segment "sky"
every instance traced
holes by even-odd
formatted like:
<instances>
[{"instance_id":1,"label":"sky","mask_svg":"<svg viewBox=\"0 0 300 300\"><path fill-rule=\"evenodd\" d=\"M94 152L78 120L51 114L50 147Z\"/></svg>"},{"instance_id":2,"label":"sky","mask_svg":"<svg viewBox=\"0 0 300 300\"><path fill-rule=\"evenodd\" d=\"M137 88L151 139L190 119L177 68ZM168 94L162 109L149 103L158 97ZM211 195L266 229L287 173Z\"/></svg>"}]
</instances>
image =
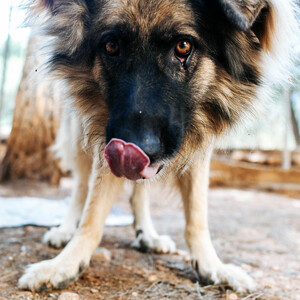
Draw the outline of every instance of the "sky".
<instances>
[{"instance_id":1,"label":"sky","mask_svg":"<svg viewBox=\"0 0 300 300\"><path fill-rule=\"evenodd\" d=\"M9 15L10 5L14 5L13 6L11 21L10 35L14 41L23 41L27 39L29 33L29 29L27 28L21 28L21 26L25 16L25 11L19 8L18 7L21 1L19 0L4 0L0 1L0 24L1 28L0 33L0 44L2 44L6 39L8 34L9 22Z\"/></svg>"}]
</instances>

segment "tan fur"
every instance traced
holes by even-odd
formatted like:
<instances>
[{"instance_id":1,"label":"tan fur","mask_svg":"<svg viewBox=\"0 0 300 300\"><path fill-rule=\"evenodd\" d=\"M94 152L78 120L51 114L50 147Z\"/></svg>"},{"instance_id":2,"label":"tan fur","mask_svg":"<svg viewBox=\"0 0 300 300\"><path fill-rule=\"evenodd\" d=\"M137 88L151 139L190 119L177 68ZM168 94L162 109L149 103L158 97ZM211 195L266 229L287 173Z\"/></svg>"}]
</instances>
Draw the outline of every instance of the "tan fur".
<instances>
[{"instance_id":1,"label":"tan fur","mask_svg":"<svg viewBox=\"0 0 300 300\"><path fill-rule=\"evenodd\" d=\"M271 4L266 11L264 13L262 17L264 19L263 24L265 24L264 27L260 29L259 33L257 33L259 39L263 49L266 52L271 51L269 52L273 52L275 50L273 48L275 47L274 42L274 38L273 36L275 32L276 12Z\"/></svg>"},{"instance_id":2,"label":"tan fur","mask_svg":"<svg viewBox=\"0 0 300 300\"><path fill-rule=\"evenodd\" d=\"M100 19L100 24L112 24L125 22L129 24L139 32L142 38L148 37L154 27L159 27L163 28L171 24L173 28L178 28L186 34L192 33L198 35L189 24L191 19L193 18L193 14L183 2L174 0L163 1L165 0L149 1L116 0L111 1L107 1L103 9L104 12ZM168 16L168 18L161 18L161 16ZM171 6L173 10L169 10Z\"/></svg>"}]
</instances>

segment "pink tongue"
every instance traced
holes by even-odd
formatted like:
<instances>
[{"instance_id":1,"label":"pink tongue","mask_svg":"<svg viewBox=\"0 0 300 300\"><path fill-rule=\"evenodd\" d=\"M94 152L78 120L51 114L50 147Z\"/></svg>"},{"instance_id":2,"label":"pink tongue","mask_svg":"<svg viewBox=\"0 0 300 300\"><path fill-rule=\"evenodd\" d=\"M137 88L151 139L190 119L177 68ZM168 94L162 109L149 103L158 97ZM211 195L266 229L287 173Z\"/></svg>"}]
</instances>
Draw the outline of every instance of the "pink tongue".
<instances>
[{"instance_id":1,"label":"pink tongue","mask_svg":"<svg viewBox=\"0 0 300 300\"><path fill-rule=\"evenodd\" d=\"M123 176L131 180L137 180L143 178L149 179L155 176L158 170L159 165L154 164L150 167L150 160L148 156L143 152L143 150L136 145L132 143L127 143L122 140L114 138L109 142L105 148L104 153L106 159L113 174L118 177L122 177Z\"/></svg>"}]
</instances>

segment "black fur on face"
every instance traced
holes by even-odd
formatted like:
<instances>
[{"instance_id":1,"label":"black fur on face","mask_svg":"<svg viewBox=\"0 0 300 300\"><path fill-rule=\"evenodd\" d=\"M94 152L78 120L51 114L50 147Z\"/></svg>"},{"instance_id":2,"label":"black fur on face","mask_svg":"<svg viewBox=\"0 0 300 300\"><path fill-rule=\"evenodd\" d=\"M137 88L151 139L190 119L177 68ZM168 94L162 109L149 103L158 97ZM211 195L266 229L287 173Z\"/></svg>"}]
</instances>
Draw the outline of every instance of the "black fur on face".
<instances>
[{"instance_id":1,"label":"black fur on face","mask_svg":"<svg viewBox=\"0 0 300 300\"><path fill-rule=\"evenodd\" d=\"M178 42L188 40L193 45L193 37L184 35L177 32L168 32L168 39L158 30L154 31L145 39L123 25L119 24L103 35L100 40L97 53L98 62L100 66L101 76L105 83L105 91L103 97L107 104L109 111L109 118L106 129L106 141L109 142L113 138L117 138L136 144L145 151L153 162L172 157L179 149L185 137L191 118L192 104L188 86L192 65L190 61L193 55L191 54L182 61L176 56L175 51ZM112 41L118 45L119 49L117 55L110 55L105 48Z\"/></svg>"}]
</instances>

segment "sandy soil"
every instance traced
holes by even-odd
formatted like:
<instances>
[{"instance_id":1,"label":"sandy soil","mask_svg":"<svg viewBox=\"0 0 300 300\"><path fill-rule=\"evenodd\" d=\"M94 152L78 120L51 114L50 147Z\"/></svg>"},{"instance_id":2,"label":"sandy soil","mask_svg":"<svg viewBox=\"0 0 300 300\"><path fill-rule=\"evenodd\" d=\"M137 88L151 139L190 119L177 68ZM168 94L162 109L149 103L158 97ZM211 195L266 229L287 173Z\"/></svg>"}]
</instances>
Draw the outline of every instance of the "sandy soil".
<instances>
[{"instance_id":1,"label":"sandy soil","mask_svg":"<svg viewBox=\"0 0 300 300\"><path fill-rule=\"evenodd\" d=\"M209 219L214 245L223 261L239 265L251 274L260 287L256 293L249 295L239 295L229 290L224 286L203 286L199 283L185 255L162 255L141 253L130 247L135 235L131 227L107 227L101 245L108 250L109 258L101 252L93 255L90 266L81 276L78 281L69 285L68 289L37 294L17 289L17 281L27 264L54 257L60 251L41 244L41 238L47 228L28 226L24 227L0 229L0 299L86 299L265 299L300 299L300 200L253 190L214 188L209 193ZM176 242L179 249L187 250L183 237L184 221L180 199L173 193L167 197L156 190L153 194L151 206L154 222L160 233L169 234ZM66 179L60 188L50 187L46 184L23 180L2 184L0 188L0 196L33 196L57 199L63 198L70 193L72 182ZM128 201L122 199L116 204L128 214L129 210ZM122 198L128 198L129 187L126 189ZM73 293L70 298L66 298L68 292Z\"/></svg>"}]
</instances>

